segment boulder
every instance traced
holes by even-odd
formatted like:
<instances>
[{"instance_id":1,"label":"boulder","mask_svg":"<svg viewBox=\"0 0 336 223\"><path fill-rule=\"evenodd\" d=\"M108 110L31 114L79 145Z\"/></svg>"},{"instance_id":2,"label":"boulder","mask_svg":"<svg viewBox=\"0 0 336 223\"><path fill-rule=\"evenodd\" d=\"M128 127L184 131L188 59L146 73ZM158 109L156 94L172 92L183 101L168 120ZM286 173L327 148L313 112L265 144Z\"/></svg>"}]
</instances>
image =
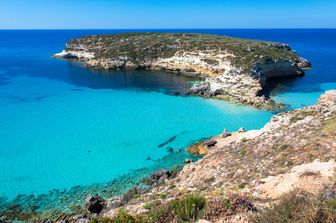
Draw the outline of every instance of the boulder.
<instances>
[{"instance_id":1,"label":"boulder","mask_svg":"<svg viewBox=\"0 0 336 223\"><path fill-rule=\"evenodd\" d=\"M149 185L152 186L156 186L162 183L166 180L170 178L171 176L171 175L170 171L164 170L161 170L157 171L150 176L149 181Z\"/></svg>"},{"instance_id":2,"label":"boulder","mask_svg":"<svg viewBox=\"0 0 336 223\"><path fill-rule=\"evenodd\" d=\"M228 137L232 135L227 129L224 129L221 135L222 138L224 138Z\"/></svg>"},{"instance_id":3,"label":"boulder","mask_svg":"<svg viewBox=\"0 0 336 223\"><path fill-rule=\"evenodd\" d=\"M187 150L190 154L198 156L202 156L207 155L209 151L208 152L208 148L204 143L200 142L202 143L197 143L192 145L187 148Z\"/></svg>"},{"instance_id":4,"label":"boulder","mask_svg":"<svg viewBox=\"0 0 336 223\"><path fill-rule=\"evenodd\" d=\"M95 214L99 214L101 212L105 205L105 203L103 199L97 195L91 195L85 199L85 207L90 213Z\"/></svg>"},{"instance_id":5,"label":"boulder","mask_svg":"<svg viewBox=\"0 0 336 223\"><path fill-rule=\"evenodd\" d=\"M208 147L211 147L216 145L217 143L217 141L210 139L212 140L208 140L203 143Z\"/></svg>"},{"instance_id":6,"label":"boulder","mask_svg":"<svg viewBox=\"0 0 336 223\"><path fill-rule=\"evenodd\" d=\"M245 129L241 127L241 128L238 129L238 133L242 133L246 132L246 129Z\"/></svg>"}]
</instances>

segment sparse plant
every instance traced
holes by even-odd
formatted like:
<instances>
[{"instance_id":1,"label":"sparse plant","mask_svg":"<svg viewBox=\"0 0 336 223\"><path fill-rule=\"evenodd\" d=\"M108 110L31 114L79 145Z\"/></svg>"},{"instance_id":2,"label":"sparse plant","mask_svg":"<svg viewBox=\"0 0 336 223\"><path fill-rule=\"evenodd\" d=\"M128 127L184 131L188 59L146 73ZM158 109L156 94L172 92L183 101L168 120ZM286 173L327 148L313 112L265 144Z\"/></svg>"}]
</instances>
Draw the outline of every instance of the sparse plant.
<instances>
[{"instance_id":1,"label":"sparse plant","mask_svg":"<svg viewBox=\"0 0 336 223\"><path fill-rule=\"evenodd\" d=\"M191 194L192 195L187 195L185 198L173 200L174 201L169 202L168 206L169 205L171 209L173 214L179 218L184 221L194 221L198 219L202 214L202 211L205 209L206 205L206 200L203 196Z\"/></svg>"},{"instance_id":2,"label":"sparse plant","mask_svg":"<svg viewBox=\"0 0 336 223\"><path fill-rule=\"evenodd\" d=\"M248 141L245 137L241 139L241 142L247 142Z\"/></svg>"},{"instance_id":3,"label":"sparse plant","mask_svg":"<svg viewBox=\"0 0 336 223\"><path fill-rule=\"evenodd\" d=\"M239 153L242 155L246 155L248 151L247 148L243 147L239 149Z\"/></svg>"},{"instance_id":4,"label":"sparse plant","mask_svg":"<svg viewBox=\"0 0 336 223\"><path fill-rule=\"evenodd\" d=\"M166 193L162 193L161 195L160 193L160 199L164 199L163 200L167 198L167 194Z\"/></svg>"}]
</instances>

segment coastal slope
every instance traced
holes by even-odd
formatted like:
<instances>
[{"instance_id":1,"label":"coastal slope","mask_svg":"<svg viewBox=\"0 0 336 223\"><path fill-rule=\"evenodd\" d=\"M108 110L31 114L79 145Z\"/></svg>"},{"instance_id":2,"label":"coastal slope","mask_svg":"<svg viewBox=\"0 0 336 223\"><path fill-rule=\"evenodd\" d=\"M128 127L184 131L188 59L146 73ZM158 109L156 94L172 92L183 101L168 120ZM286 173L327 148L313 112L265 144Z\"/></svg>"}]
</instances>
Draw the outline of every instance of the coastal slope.
<instances>
[{"instance_id":1,"label":"coastal slope","mask_svg":"<svg viewBox=\"0 0 336 223\"><path fill-rule=\"evenodd\" d=\"M137 69L160 70L205 78L202 82L194 85L190 90L191 94L207 97L214 97L251 105L259 108L274 109L280 105L269 98L270 80L274 78L293 77L304 75L304 70L311 67L310 63L298 55L286 44L252 40L205 34L177 33L125 33L112 35L95 35L71 40L66 44L66 48L63 52L53 55L59 58L76 59L85 63L87 67L112 70L130 70Z\"/></svg>"},{"instance_id":2,"label":"coastal slope","mask_svg":"<svg viewBox=\"0 0 336 223\"><path fill-rule=\"evenodd\" d=\"M232 133L227 133L213 137L197 144L192 150L196 155L199 147L203 152L203 158L198 161L189 163L172 179L166 179L155 185L148 191L140 195L135 193L133 198L119 205L133 215L142 215L149 216L160 211L160 206L169 213L160 213L163 221L158 220L157 222L170 222L173 217L184 218L183 214L176 213L170 214L170 205L175 205L176 202L186 202L191 199L196 206L201 199L206 199L206 206L198 206L204 210L196 216L190 215L189 221L192 217L204 218L212 222L285 222L336 222L336 207L332 203L336 201L335 172L336 164L334 159L336 155L336 90L325 92L315 105L292 111L278 114L260 130L246 131L242 130ZM121 209L117 206L105 210L102 215L109 217L116 217ZM150 180L159 180L163 176L162 171L151 176ZM297 216L302 221L295 221ZM108 202L116 202L114 198Z\"/></svg>"}]
</instances>

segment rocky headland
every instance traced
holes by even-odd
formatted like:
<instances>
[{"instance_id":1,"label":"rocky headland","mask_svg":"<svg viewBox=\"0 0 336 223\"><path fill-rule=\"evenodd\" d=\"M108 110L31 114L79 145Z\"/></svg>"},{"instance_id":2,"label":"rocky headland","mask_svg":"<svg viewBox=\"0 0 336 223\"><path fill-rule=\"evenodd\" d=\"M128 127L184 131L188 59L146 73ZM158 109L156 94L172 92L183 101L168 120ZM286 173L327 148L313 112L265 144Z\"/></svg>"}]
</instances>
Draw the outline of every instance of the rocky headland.
<instances>
[{"instance_id":1,"label":"rocky headland","mask_svg":"<svg viewBox=\"0 0 336 223\"><path fill-rule=\"evenodd\" d=\"M286 78L304 75L304 70L312 67L310 63L298 55L286 44L251 40L205 34L175 33L127 33L112 35L97 35L74 39L68 42L64 51L53 56L60 58L74 59L84 62L88 67L93 68L112 70L132 70L137 69L160 70L205 78L200 83L196 84L190 89L189 93L206 97L214 97L226 100L252 105L259 108L276 109L282 105L269 98L270 82L275 78Z\"/></svg>"}]
</instances>

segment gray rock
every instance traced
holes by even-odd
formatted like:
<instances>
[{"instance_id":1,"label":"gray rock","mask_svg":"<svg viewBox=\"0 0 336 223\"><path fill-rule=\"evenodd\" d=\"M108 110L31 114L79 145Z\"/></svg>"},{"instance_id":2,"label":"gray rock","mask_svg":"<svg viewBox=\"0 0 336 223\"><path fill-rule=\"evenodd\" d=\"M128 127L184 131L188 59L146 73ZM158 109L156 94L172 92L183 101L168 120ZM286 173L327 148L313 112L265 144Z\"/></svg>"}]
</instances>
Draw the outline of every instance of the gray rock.
<instances>
[{"instance_id":1,"label":"gray rock","mask_svg":"<svg viewBox=\"0 0 336 223\"><path fill-rule=\"evenodd\" d=\"M170 171L164 170L160 170L154 173L150 176L150 186L155 186L160 184L163 183L163 182L171 177L171 175Z\"/></svg>"},{"instance_id":2,"label":"gray rock","mask_svg":"<svg viewBox=\"0 0 336 223\"><path fill-rule=\"evenodd\" d=\"M194 162L190 159L186 159L185 158L184 163L188 164Z\"/></svg>"},{"instance_id":3,"label":"gray rock","mask_svg":"<svg viewBox=\"0 0 336 223\"><path fill-rule=\"evenodd\" d=\"M116 196L116 197L111 198L107 200L106 208L109 209L114 209L119 207L122 206L123 202L122 203L122 198L120 196Z\"/></svg>"},{"instance_id":4,"label":"gray rock","mask_svg":"<svg viewBox=\"0 0 336 223\"><path fill-rule=\"evenodd\" d=\"M191 88L189 93L191 94L198 95L205 95L209 94L210 88L210 87L209 83L205 82L200 82L202 83L196 84L193 86Z\"/></svg>"},{"instance_id":5,"label":"gray rock","mask_svg":"<svg viewBox=\"0 0 336 223\"><path fill-rule=\"evenodd\" d=\"M81 218L79 219L78 219L74 222L79 223L88 223L90 220L87 218Z\"/></svg>"},{"instance_id":6,"label":"gray rock","mask_svg":"<svg viewBox=\"0 0 336 223\"><path fill-rule=\"evenodd\" d=\"M97 195L91 195L85 199L85 207L90 213L95 214L99 214L102 210L104 207L104 200L100 197Z\"/></svg>"},{"instance_id":7,"label":"gray rock","mask_svg":"<svg viewBox=\"0 0 336 223\"><path fill-rule=\"evenodd\" d=\"M222 138L225 138L232 135L227 129L224 129L222 134L221 135Z\"/></svg>"},{"instance_id":8,"label":"gray rock","mask_svg":"<svg viewBox=\"0 0 336 223\"><path fill-rule=\"evenodd\" d=\"M82 214L78 214L71 217L71 219L75 221L81 218L86 218L86 216Z\"/></svg>"},{"instance_id":9,"label":"gray rock","mask_svg":"<svg viewBox=\"0 0 336 223\"><path fill-rule=\"evenodd\" d=\"M207 140L209 141L205 141L204 143L207 147L211 147L216 145L217 143L217 141L213 140Z\"/></svg>"},{"instance_id":10,"label":"gray rock","mask_svg":"<svg viewBox=\"0 0 336 223\"><path fill-rule=\"evenodd\" d=\"M241 127L241 128L238 129L238 132L241 133L246 132L246 129L245 129Z\"/></svg>"}]
</instances>

